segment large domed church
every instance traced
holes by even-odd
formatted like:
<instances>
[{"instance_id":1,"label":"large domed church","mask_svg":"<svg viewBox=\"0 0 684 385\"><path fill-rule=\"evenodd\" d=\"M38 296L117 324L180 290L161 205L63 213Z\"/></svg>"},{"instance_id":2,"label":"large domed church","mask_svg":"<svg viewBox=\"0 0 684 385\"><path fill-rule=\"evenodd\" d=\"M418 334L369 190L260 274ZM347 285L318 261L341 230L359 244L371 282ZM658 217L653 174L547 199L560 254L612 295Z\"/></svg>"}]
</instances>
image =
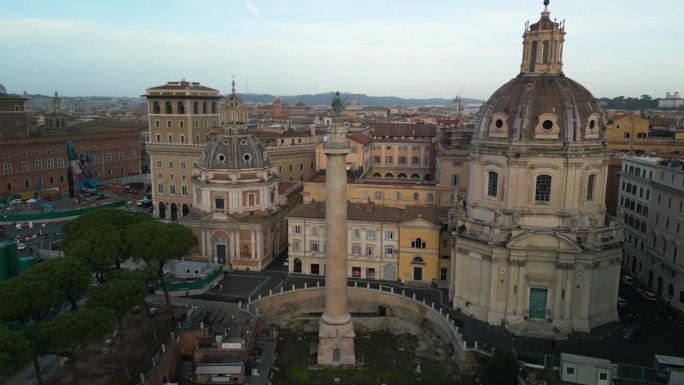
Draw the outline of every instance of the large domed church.
<instances>
[{"instance_id":1,"label":"large domed church","mask_svg":"<svg viewBox=\"0 0 684 385\"><path fill-rule=\"evenodd\" d=\"M453 237L451 298L455 309L491 324L504 325L514 334L551 337L572 331L587 331L599 325L617 320L616 303L623 237L621 223L606 213L605 195L609 156L605 140L606 122L597 101L585 87L565 76L563 69L564 23L551 19L547 0L539 22L524 25L523 56L519 75L497 89L483 106L473 135L468 193L466 201L456 200L452 211Z\"/></svg>"}]
</instances>

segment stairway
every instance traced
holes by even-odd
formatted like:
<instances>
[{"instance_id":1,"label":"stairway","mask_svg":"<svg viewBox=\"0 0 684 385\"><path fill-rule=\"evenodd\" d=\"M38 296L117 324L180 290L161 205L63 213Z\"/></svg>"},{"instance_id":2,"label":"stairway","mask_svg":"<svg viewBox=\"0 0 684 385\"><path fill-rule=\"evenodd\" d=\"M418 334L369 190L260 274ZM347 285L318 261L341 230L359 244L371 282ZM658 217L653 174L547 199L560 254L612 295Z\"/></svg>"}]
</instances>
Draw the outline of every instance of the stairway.
<instances>
[{"instance_id":1,"label":"stairway","mask_svg":"<svg viewBox=\"0 0 684 385\"><path fill-rule=\"evenodd\" d=\"M172 382L177 383L186 383L192 380L194 374L194 370L192 361L188 360L183 360L176 368L172 381Z\"/></svg>"}]
</instances>

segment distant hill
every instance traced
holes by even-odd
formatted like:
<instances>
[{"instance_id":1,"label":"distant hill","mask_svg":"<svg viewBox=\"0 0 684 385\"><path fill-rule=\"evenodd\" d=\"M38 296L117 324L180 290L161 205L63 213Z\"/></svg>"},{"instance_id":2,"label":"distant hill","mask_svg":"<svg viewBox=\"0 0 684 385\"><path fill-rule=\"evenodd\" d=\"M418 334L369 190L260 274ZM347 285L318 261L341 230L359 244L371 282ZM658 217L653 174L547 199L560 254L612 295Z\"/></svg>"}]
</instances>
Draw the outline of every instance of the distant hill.
<instances>
[{"instance_id":1,"label":"distant hill","mask_svg":"<svg viewBox=\"0 0 684 385\"><path fill-rule=\"evenodd\" d=\"M453 99L436 98L418 99L407 99L391 96L369 96L365 94L348 94L340 94L344 102L349 103L354 99L363 106L451 106ZM333 97L333 92L326 93L290 96L279 96L283 104L293 105L301 102L310 106L326 106L330 104ZM259 94L247 93L249 94L238 94L244 103L269 104L273 102L277 96L268 94ZM462 104L478 104L483 102L480 100L469 98L462 98Z\"/></svg>"}]
</instances>

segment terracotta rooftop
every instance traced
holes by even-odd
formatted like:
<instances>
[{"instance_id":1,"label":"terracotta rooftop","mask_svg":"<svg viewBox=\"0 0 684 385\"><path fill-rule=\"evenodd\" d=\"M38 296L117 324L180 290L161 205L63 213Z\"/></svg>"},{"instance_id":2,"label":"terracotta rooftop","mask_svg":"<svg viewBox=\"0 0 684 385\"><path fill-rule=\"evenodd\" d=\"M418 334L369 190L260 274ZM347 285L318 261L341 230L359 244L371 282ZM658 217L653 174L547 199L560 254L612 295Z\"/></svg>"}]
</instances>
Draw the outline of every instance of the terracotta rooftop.
<instances>
[{"instance_id":1,"label":"terracotta rooftop","mask_svg":"<svg viewBox=\"0 0 684 385\"><path fill-rule=\"evenodd\" d=\"M409 206L404 209L369 203L348 203L348 220L353 221L392 222L399 223L408 221L417 218L422 218L434 224L440 224L439 218L442 214L440 208L428 206ZM325 219L325 202L310 202L296 207L288 214L288 218L312 218Z\"/></svg>"},{"instance_id":2,"label":"terracotta rooftop","mask_svg":"<svg viewBox=\"0 0 684 385\"><path fill-rule=\"evenodd\" d=\"M189 82L184 80L177 82L168 82L164 85L148 88L148 92L149 90L180 89L185 89L213 91L218 92L218 90L201 85L199 82Z\"/></svg>"},{"instance_id":3,"label":"terracotta rooftop","mask_svg":"<svg viewBox=\"0 0 684 385\"><path fill-rule=\"evenodd\" d=\"M373 136L378 137L436 137L437 128L436 125L430 124L397 123L377 123L373 125Z\"/></svg>"},{"instance_id":4,"label":"terracotta rooftop","mask_svg":"<svg viewBox=\"0 0 684 385\"><path fill-rule=\"evenodd\" d=\"M371 138L370 138L365 135L356 132L347 136L348 139L352 141L356 142L362 145L367 145L371 142Z\"/></svg>"}]
</instances>

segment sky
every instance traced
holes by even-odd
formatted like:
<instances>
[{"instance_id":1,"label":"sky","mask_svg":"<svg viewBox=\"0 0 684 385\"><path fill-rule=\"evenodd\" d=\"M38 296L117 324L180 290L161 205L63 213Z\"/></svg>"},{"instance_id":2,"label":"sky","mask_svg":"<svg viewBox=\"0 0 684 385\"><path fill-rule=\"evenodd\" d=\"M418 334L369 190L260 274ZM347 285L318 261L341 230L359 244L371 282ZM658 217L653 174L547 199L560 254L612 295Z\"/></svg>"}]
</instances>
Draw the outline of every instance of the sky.
<instances>
[{"instance_id":1,"label":"sky","mask_svg":"<svg viewBox=\"0 0 684 385\"><path fill-rule=\"evenodd\" d=\"M0 82L11 92L49 95L57 91L65 96L140 96L147 88L183 79L198 82L228 94L233 75L238 93L265 93L282 96L336 91L411 98L463 96L486 100L497 88L519 73L525 21L537 22L544 7L541 0L410 0L106 0L0 0ZM664 97L666 92L684 91L684 2L677 0L641 1L635 0L550 0L551 18L565 19L564 74L586 86L596 97L641 96Z\"/></svg>"}]
</instances>

